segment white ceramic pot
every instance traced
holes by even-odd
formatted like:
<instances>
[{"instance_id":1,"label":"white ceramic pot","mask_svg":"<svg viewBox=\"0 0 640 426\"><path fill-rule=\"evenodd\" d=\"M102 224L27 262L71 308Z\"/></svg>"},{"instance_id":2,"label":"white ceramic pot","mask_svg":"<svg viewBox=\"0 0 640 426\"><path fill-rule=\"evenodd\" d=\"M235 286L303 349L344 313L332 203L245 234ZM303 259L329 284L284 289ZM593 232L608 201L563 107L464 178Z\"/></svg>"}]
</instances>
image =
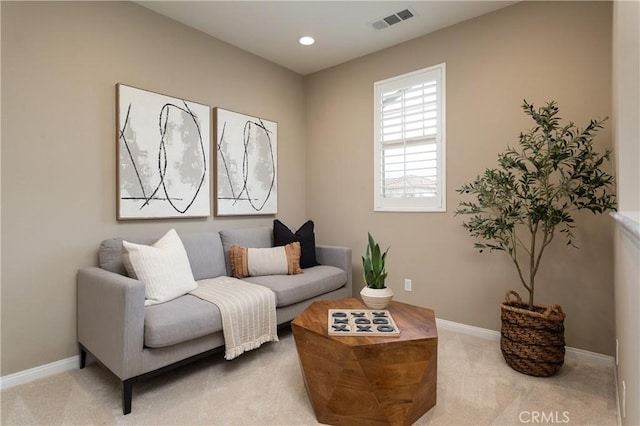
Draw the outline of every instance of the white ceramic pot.
<instances>
[{"instance_id":1,"label":"white ceramic pot","mask_svg":"<svg viewBox=\"0 0 640 426\"><path fill-rule=\"evenodd\" d=\"M360 294L366 306L371 309L385 309L389 304L393 298L393 294L392 290L388 287L381 289L376 289L365 287L361 290Z\"/></svg>"}]
</instances>

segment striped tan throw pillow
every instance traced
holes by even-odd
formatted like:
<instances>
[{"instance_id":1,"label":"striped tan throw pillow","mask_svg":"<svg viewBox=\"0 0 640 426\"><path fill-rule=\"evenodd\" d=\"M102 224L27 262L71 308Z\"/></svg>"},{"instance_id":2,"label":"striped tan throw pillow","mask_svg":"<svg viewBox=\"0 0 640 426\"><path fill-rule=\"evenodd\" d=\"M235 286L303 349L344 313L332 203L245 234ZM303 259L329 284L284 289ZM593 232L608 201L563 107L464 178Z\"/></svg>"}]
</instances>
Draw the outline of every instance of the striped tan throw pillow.
<instances>
[{"instance_id":1,"label":"striped tan throw pillow","mask_svg":"<svg viewBox=\"0 0 640 426\"><path fill-rule=\"evenodd\" d=\"M300 255L301 251L299 242L295 242L284 246L269 248L244 248L233 244L230 249L230 255L232 270L232 275L236 278L241 278L249 276L276 275L290 275L303 273L300 267Z\"/></svg>"}]
</instances>

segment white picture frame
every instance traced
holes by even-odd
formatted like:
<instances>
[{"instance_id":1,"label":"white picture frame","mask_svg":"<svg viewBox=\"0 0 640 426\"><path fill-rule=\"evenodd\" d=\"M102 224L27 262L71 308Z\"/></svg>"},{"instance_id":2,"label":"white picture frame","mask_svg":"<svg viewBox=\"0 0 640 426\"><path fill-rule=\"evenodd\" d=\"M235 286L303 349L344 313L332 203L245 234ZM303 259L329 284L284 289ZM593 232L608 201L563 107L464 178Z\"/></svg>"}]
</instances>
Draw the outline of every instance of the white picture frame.
<instances>
[{"instance_id":1,"label":"white picture frame","mask_svg":"<svg viewBox=\"0 0 640 426\"><path fill-rule=\"evenodd\" d=\"M117 220L142 219L207 217L211 215L210 164L211 134L211 110L209 106L117 83L116 87L117 121Z\"/></svg>"},{"instance_id":2,"label":"white picture frame","mask_svg":"<svg viewBox=\"0 0 640 426\"><path fill-rule=\"evenodd\" d=\"M217 157L215 174L216 181L215 216L241 215L277 215L277 123L272 121L214 107L215 138Z\"/></svg>"}]
</instances>

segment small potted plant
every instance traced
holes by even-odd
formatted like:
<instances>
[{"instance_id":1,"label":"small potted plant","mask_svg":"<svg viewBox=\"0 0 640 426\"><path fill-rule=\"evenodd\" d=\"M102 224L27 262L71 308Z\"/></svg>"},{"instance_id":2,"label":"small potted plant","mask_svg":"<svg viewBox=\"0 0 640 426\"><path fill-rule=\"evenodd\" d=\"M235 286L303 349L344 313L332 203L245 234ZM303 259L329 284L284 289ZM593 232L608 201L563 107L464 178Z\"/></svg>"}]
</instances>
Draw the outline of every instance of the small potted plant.
<instances>
[{"instance_id":1,"label":"small potted plant","mask_svg":"<svg viewBox=\"0 0 640 426\"><path fill-rule=\"evenodd\" d=\"M610 150L600 155L593 150L593 139L605 120L593 120L582 130L571 122L561 126L557 104L553 100L537 110L525 100L521 109L535 121L535 127L519 135L520 150L509 148L498 156L498 167L489 169L470 183L464 184L457 192L474 196L476 200L460 202L456 214L470 215L470 219L462 224L477 241L474 246L481 251L502 251L511 258L522 284L529 294L526 304L515 291L509 291L501 308L502 329L501 349L507 363L517 371L534 376L551 376L558 372L564 361L564 314L559 304L546 307L534 305L535 281L545 250L557 236L563 235L567 245L575 247L573 211L585 209L597 214L615 209L614 178L601 167L609 160Z\"/></svg>"},{"instance_id":2,"label":"small potted plant","mask_svg":"<svg viewBox=\"0 0 640 426\"><path fill-rule=\"evenodd\" d=\"M386 308L393 298L393 293L391 289L385 286L385 282L387 275L385 268L385 264L388 248L383 253L369 232L368 232L368 243L365 254L362 258L364 280L366 285L360 293L365 305L371 309L382 309Z\"/></svg>"}]
</instances>

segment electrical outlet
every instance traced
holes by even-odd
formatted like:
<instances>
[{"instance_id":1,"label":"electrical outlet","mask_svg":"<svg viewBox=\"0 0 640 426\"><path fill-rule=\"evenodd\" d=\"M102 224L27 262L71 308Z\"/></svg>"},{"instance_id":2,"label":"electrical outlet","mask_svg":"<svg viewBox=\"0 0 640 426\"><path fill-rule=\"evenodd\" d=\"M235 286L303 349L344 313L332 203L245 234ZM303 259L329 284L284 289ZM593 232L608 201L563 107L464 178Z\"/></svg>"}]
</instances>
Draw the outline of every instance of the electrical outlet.
<instances>
[{"instance_id":1,"label":"electrical outlet","mask_svg":"<svg viewBox=\"0 0 640 426\"><path fill-rule=\"evenodd\" d=\"M409 292L412 291L412 280L410 279L405 279L404 282L404 287L405 291Z\"/></svg>"}]
</instances>

